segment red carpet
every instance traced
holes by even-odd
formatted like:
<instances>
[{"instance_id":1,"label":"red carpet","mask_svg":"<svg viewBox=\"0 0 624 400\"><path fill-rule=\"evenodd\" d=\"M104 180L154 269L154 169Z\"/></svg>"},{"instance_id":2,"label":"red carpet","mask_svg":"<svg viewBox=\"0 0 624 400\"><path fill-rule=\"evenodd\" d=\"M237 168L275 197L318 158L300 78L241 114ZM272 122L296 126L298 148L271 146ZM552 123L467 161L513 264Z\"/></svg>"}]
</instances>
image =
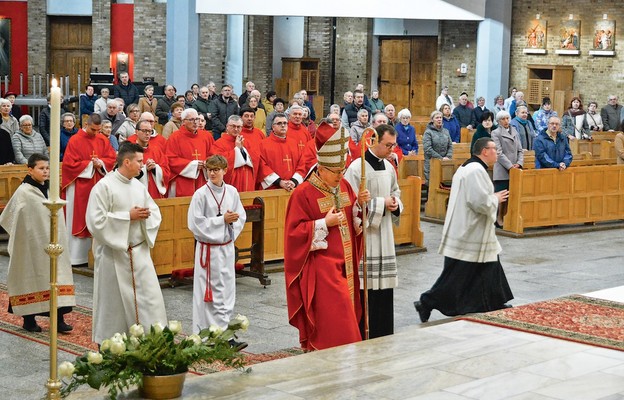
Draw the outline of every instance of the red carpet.
<instances>
[{"instance_id":1,"label":"red carpet","mask_svg":"<svg viewBox=\"0 0 624 400\"><path fill-rule=\"evenodd\" d=\"M460 319L503 327L607 348L624 351L624 303L620 303L577 295L573 295L555 299L481 314L472 314Z\"/></svg>"},{"instance_id":2,"label":"red carpet","mask_svg":"<svg viewBox=\"0 0 624 400\"><path fill-rule=\"evenodd\" d=\"M58 349L80 356L89 350L97 350L97 345L91 341L92 322L92 309L80 306L75 306L72 312L65 316L65 321L75 329L67 334L58 333ZM6 284L0 282L0 330L30 340L47 345L49 345L49 325L47 317L37 317L37 322L44 332L37 333L29 332L22 328L23 318L7 312L9 302ZM249 366L267 361L289 357L294 355L303 354L303 350L299 348L291 348L273 352L257 354L242 352L245 362L245 366ZM208 374L229 369L220 363L197 365L193 372L197 374Z\"/></svg>"}]
</instances>

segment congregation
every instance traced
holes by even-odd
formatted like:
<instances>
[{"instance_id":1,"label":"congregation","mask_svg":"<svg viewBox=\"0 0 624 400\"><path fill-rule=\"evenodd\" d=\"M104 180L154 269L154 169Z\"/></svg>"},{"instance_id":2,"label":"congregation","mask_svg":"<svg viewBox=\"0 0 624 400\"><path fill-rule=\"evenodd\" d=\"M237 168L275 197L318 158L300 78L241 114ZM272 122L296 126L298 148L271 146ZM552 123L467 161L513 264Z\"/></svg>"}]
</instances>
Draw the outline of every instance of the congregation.
<instances>
[{"instance_id":1,"label":"congregation","mask_svg":"<svg viewBox=\"0 0 624 400\"><path fill-rule=\"evenodd\" d=\"M151 199L189 196L214 199L218 207L212 218L226 216L224 236L210 240L214 222L202 222L206 210L189 217L189 226L197 240L195 280L208 282L205 247L231 245L246 220L240 202L234 197L235 218L221 208L215 193L281 189L303 196L313 188L332 194L334 206L321 206L322 218L314 211L308 220L303 219L309 210L304 207L286 222L286 236L304 233L311 243L294 256L285 251L290 323L299 328L302 348L313 350L355 341L369 336L374 337L393 334L393 289L397 284L394 242L384 240L398 223L403 208L398 187L398 167L404 157L418 155L420 146L424 155L424 182L429 182L431 159L452 160L454 143L461 142L461 128L473 130L471 149L496 149L496 157L488 156L494 168L492 193L508 193L510 169L523 167L525 151L535 151L535 168L567 168L572 163L571 140L590 139L593 132L621 130L624 113L615 96L609 96L609 103L598 112L598 103L590 102L586 112L579 97L574 97L562 119L552 109L550 98L544 98L540 108L531 115L522 93L512 88L508 99L498 95L491 110L486 107L484 97L478 96L474 106L463 91L455 103L444 86L422 136L417 135L409 108L397 111L393 104L385 104L375 89L367 97L361 84L344 94L344 104L332 104L326 117L318 117L306 90L298 91L292 99L281 99L272 89L263 96L253 82L246 82L245 91L237 97L231 85L223 84L219 94L213 81L204 86L195 84L181 95L173 85L164 85L162 97L154 96L155 87L146 85L142 97L126 73L121 73L112 91L104 87L97 96L93 85L87 85L79 103L79 115L65 111L61 116L62 197L67 200L66 215L69 261L74 267L86 267L93 237L101 236L93 222L89 225L92 192L109 180L116 168L126 171L125 177L140 182ZM299 293L311 278L301 268L304 262L316 263L310 255L333 245L359 255L362 204L368 202L367 255L369 287L365 296L357 283L362 274L359 256L347 262L338 257L338 272L346 268L350 287L335 300L355 313L348 329L336 337L336 327L325 331L319 327L335 324L333 312L324 315L319 307L310 303ZM47 156L50 139L50 106L40 112L37 131L32 117L24 114L13 103L16 95L7 92L1 102L0 165L25 164L31 155ZM194 320L223 325L230 318L214 307L207 318L196 312L194 303ZM222 298L215 285L215 306L226 304L226 314L234 308L234 297ZM624 135L620 132L614 140L619 163L624 163ZM493 203L499 228L507 208L503 198ZM127 150L131 143L143 152L138 173L132 174L135 150ZM340 158L331 162L322 157L322 147L339 143L341 148L326 153ZM432 305L424 300L416 305L423 321L427 321ZM366 297L371 327L363 325L360 301ZM211 285L197 286L196 298L213 297ZM234 263L233 249L222 248L225 253L212 261ZM313 222L314 238L299 229L306 222ZM337 224L341 235L318 240ZM358 187L362 174L368 174L367 188ZM364 155L363 146L369 147L363 164L352 162ZM231 289L234 274L222 277ZM510 291L494 308L500 308L511 296ZM372 141L368 130L376 131L377 142ZM94 327L94 340L101 342L106 335L96 336ZM137 237L137 244L153 240ZM352 207L338 213L346 202ZM120 148L131 155L122 158ZM25 319L25 327L37 326ZM322 262L337 260L335 254ZM309 322L319 322L319 326L308 327ZM240 349L247 344L235 342ZM106 325L107 317L99 322Z\"/></svg>"}]
</instances>

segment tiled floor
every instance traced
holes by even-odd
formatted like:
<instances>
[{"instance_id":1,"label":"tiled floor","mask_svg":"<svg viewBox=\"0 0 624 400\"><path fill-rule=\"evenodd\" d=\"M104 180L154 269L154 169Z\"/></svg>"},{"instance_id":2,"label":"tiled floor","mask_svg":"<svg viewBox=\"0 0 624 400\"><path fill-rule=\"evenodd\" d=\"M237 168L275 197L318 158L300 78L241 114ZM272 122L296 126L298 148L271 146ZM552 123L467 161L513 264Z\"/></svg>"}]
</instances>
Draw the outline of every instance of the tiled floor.
<instances>
[{"instance_id":1,"label":"tiled floor","mask_svg":"<svg viewBox=\"0 0 624 400\"><path fill-rule=\"evenodd\" d=\"M442 226L422 223L428 252L399 257L399 286L395 291L395 335L383 338L257 365L249 375L236 372L215 374L204 377L189 377L184 391L184 399L222 398L229 399L500 399L585 399L624 400L624 353L556 339L464 321L451 322L435 311L429 324L421 325L411 303L435 281L442 268L442 257L436 254ZM624 302L624 290L608 288L624 285L623 237L621 229L550 237L518 239L499 237L504 250L501 259L515 297L511 304L518 305L578 293ZM297 346L297 331L287 324L283 273L271 275L273 283L265 289L250 277L237 280L237 311L250 317L251 327L241 338L250 343L248 350L255 353ZM0 331L0 399L37 399L45 393L44 385L48 375L48 347ZM183 321L184 327L190 327L190 286L163 290L169 318ZM91 306L92 279L76 276L78 303ZM0 281L6 282L6 258L0 256ZM92 399L94 392L79 392L72 398ZM70 354L59 352L59 360L73 359Z\"/></svg>"}]
</instances>

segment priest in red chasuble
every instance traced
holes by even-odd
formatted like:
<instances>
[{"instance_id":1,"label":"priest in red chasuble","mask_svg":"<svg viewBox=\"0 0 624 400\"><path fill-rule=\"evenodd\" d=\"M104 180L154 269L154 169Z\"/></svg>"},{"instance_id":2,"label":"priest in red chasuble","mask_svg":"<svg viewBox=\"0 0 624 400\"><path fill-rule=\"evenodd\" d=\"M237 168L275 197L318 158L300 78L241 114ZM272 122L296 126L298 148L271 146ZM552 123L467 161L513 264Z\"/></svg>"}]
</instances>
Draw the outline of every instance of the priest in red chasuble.
<instances>
[{"instance_id":1,"label":"priest in red chasuble","mask_svg":"<svg viewBox=\"0 0 624 400\"><path fill-rule=\"evenodd\" d=\"M169 192L169 197L176 197L189 196L193 195L195 191L206 183L206 177L204 169L204 160L213 154L212 147L215 141L208 132L198 130L199 124L199 119L197 111L191 108L183 111L181 116L182 122L182 126L169 137L167 141L166 152L171 173L170 177Z\"/></svg>"},{"instance_id":2,"label":"priest in red chasuble","mask_svg":"<svg viewBox=\"0 0 624 400\"><path fill-rule=\"evenodd\" d=\"M149 144L152 148L159 147L164 153L166 148L167 140L154 129L155 127L156 119L151 112L145 112L141 114L140 119L149 123L149 127L153 130L150 136ZM133 143L137 143L137 137L135 133L127 138L127 140Z\"/></svg>"},{"instance_id":3,"label":"priest in red chasuble","mask_svg":"<svg viewBox=\"0 0 624 400\"><path fill-rule=\"evenodd\" d=\"M163 148L153 145L151 141L153 131L149 122L144 120L139 120L136 125L135 133L127 140L131 142L134 141L143 148L143 166L141 170L141 174L137 177L147 188L150 195L153 199L164 198L167 192L170 175L170 170L168 160Z\"/></svg>"},{"instance_id":4,"label":"priest in red chasuble","mask_svg":"<svg viewBox=\"0 0 624 400\"><path fill-rule=\"evenodd\" d=\"M80 130L70 138L64 154L62 166L62 197L67 200L66 209L66 222L67 228L70 233L68 245L72 265L79 265L88 263L88 251L91 246L91 235L87 229L85 216L88 199L92 188L106 173L112 170L116 158L116 154L109 141L104 135L98 134L101 128L102 120L99 114L91 114L88 118L85 128Z\"/></svg>"},{"instance_id":5,"label":"priest in red chasuble","mask_svg":"<svg viewBox=\"0 0 624 400\"><path fill-rule=\"evenodd\" d=\"M294 105L289 108L288 118L289 118L288 124L288 128L289 136L294 139L298 146L300 151L303 152L305 146L312 138L312 137L307 128L303 123L303 118L304 112L302 107L298 105Z\"/></svg>"},{"instance_id":6,"label":"priest in red chasuble","mask_svg":"<svg viewBox=\"0 0 624 400\"><path fill-rule=\"evenodd\" d=\"M240 192L251 191L256 190L256 184L260 167L260 143L264 137L262 132L253 127L253 118L254 112L249 108L240 110L249 119L249 114L251 114L251 128L247 128L247 135L245 136L241 131L245 129L243 119L237 115L233 115L228 118L226 125L226 130L213 146L213 153L221 155L227 160L228 166L227 171L224 177L224 182L233 186Z\"/></svg>"},{"instance_id":7,"label":"priest in red chasuble","mask_svg":"<svg viewBox=\"0 0 624 400\"><path fill-rule=\"evenodd\" d=\"M272 133L261 144L260 152L261 156L261 168L260 181L262 189L277 189L282 188L288 191L292 190L298 185L302 183L307 172L301 162L302 153L298 146L297 141L289 136L287 117L283 114L276 114L272 122Z\"/></svg>"},{"instance_id":8,"label":"priest in red chasuble","mask_svg":"<svg viewBox=\"0 0 624 400\"><path fill-rule=\"evenodd\" d=\"M301 347L307 350L317 350L359 341L361 337L358 324L362 316L362 309L359 294L358 266L360 261L362 241L358 199L352 188L343 178L349 134L345 129L335 129L323 122L318 128L315 138L317 149L318 166L308 179L293 191L286 213L285 234L285 269L289 322L298 329ZM360 193L360 201L365 202L371 198L367 190Z\"/></svg>"}]
</instances>

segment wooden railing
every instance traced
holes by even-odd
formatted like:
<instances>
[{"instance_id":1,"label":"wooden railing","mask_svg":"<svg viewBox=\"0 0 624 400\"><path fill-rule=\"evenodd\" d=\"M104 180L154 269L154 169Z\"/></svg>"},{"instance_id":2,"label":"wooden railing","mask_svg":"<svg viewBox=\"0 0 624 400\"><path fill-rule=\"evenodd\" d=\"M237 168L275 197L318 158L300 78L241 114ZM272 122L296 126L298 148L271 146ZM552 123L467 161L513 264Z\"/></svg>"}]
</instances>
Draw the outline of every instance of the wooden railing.
<instances>
[{"instance_id":1,"label":"wooden railing","mask_svg":"<svg viewBox=\"0 0 624 400\"><path fill-rule=\"evenodd\" d=\"M504 230L522 234L526 228L605 221L624 219L624 208L622 199L624 195L624 165L602 165L598 166L571 167L563 171L555 169L512 170L510 178L510 193L508 211L504 219Z\"/></svg>"}]
</instances>

